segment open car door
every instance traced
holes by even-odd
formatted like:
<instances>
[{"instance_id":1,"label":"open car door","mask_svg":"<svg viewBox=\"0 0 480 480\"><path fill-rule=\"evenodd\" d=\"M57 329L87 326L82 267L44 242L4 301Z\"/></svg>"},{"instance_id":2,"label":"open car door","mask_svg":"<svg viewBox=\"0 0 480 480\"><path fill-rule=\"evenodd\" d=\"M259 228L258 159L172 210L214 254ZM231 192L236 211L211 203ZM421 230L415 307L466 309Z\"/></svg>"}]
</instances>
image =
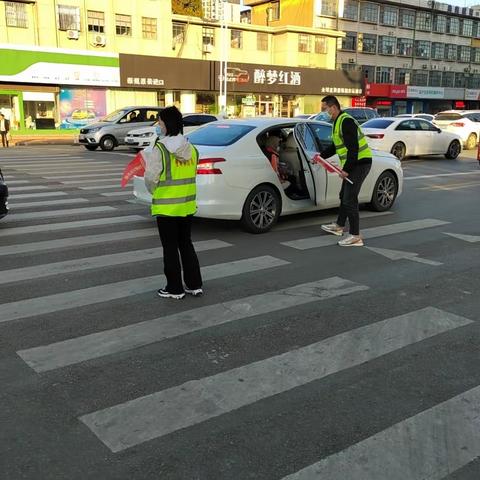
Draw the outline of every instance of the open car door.
<instances>
[{"instance_id":1,"label":"open car door","mask_svg":"<svg viewBox=\"0 0 480 480\"><path fill-rule=\"evenodd\" d=\"M299 148L305 179L306 186L310 195L310 198L314 201L315 205L321 205L325 202L326 188L326 173L323 167L317 164L313 164L311 160L318 153L319 147L314 135L307 123L301 123L297 124L294 128L294 136Z\"/></svg>"}]
</instances>

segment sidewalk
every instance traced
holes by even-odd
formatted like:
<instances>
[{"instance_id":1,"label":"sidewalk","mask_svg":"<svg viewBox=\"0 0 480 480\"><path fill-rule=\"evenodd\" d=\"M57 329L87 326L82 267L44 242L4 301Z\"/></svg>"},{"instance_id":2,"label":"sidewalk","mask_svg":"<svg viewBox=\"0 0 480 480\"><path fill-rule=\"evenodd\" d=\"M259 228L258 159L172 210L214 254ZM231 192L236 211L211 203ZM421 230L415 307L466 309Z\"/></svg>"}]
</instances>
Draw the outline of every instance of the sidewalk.
<instances>
[{"instance_id":1,"label":"sidewalk","mask_svg":"<svg viewBox=\"0 0 480 480\"><path fill-rule=\"evenodd\" d=\"M62 134L54 133L40 133L36 134L22 133L13 131L11 134L10 146L18 146L41 145L78 145L78 133L66 133Z\"/></svg>"}]
</instances>

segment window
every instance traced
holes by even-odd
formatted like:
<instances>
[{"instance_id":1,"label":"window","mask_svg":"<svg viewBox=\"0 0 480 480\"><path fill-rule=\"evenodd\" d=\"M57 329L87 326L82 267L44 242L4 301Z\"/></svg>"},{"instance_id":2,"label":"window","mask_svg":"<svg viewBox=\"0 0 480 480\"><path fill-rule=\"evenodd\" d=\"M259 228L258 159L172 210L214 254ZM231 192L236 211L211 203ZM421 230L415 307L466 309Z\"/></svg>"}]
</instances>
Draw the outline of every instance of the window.
<instances>
[{"instance_id":1,"label":"window","mask_svg":"<svg viewBox=\"0 0 480 480\"><path fill-rule=\"evenodd\" d=\"M306 34L299 34L298 39L298 52L310 52L310 36Z\"/></svg>"},{"instance_id":2,"label":"window","mask_svg":"<svg viewBox=\"0 0 480 480\"><path fill-rule=\"evenodd\" d=\"M411 10L401 9L400 11L399 26L405 28L413 29L415 25L415 11Z\"/></svg>"},{"instance_id":3,"label":"window","mask_svg":"<svg viewBox=\"0 0 480 480\"><path fill-rule=\"evenodd\" d=\"M131 15L115 14L115 18L116 32L117 35L127 36L131 36L132 32L131 31Z\"/></svg>"},{"instance_id":4,"label":"window","mask_svg":"<svg viewBox=\"0 0 480 480\"><path fill-rule=\"evenodd\" d=\"M468 19L464 19L462 23L462 35L468 37L474 36L473 35L473 20Z\"/></svg>"},{"instance_id":5,"label":"window","mask_svg":"<svg viewBox=\"0 0 480 480\"><path fill-rule=\"evenodd\" d=\"M268 49L268 34L263 32L257 32L257 50L263 51L267 51Z\"/></svg>"},{"instance_id":6,"label":"window","mask_svg":"<svg viewBox=\"0 0 480 480\"><path fill-rule=\"evenodd\" d=\"M443 72L442 79L442 86L445 87L453 87L454 85L454 72Z\"/></svg>"},{"instance_id":7,"label":"window","mask_svg":"<svg viewBox=\"0 0 480 480\"><path fill-rule=\"evenodd\" d=\"M366 53L376 53L377 51L377 35L373 34L363 34L363 38L362 38L361 42L359 37L359 48L361 52Z\"/></svg>"},{"instance_id":8,"label":"window","mask_svg":"<svg viewBox=\"0 0 480 480\"><path fill-rule=\"evenodd\" d=\"M475 89L479 89L480 87L480 76L478 75L471 75L467 80L467 88ZM477 120L475 121L480 121L477 116Z\"/></svg>"},{"instance_id":9,"label":"window","mask_svg":"<svg viewBox=\"0 0 480 480\"><path fill-rule=\"evenodd\" d=\"M420 58L429 58L430 56L430 42L428 41L419 40L415 41L415 57Z\"/></svg>"},{"instance_id":10,"label":"window","mask_svg":"<svg viewBox=\"0 0 480 480\"><path fill-rule=\"evenodd\" d=\"M437 71L431 71L429 77L429 86L437 86L437 87L441 86L441 76L442 76L441 72Z\"/></svg>"},{"instance_id":11,"label":"window","mask_svg":"<svg viewBox=\"0 0 480 480\"><path fill-rule=\"evenodd\" d=\"M156 18L148 17L142 17L142 34L143 38L148 39L156 39L157 37L157 20Z\"/></svg>"},{"instance_id":12,"label":"window","mask_svg":"<svg viewBox=\"0 0 480 480\"><path fill-rule=\"evenodd\" d=\"M456 72L455 75L455 80L454 87L457 88L465 88L466 80L465 75L464 73Z\"/></svg>"},{"instance_id":13,"label":"window","mask_svg":"<svg viewBox=\"0 0 480 480\"><path fill-rule=\"evenodd\" d=\"M413 39L403 38L398 38L397 41L397 55L400 56L412 57L413 51Z\"/></svg>"},{"instance_id":14,"label":"window","mask_svg":"<svg viewBox=\"0 0 480 480\"><path fill-rule=\"evenodd\" d=\"M433 31L437 33L444 33L446 32L447 24L447 17L443 15L435 15L433 22Z\"/></svg>"},{"instance_id":15,"label":"window","mask_svg":"<svg viewBox=\"0 0 480 480\"><path fill-rule=\"evenodd\" d=\"M337 13L337 0L322 0L321 5L321 15L324 16L331 16L336 17Z\"/></svg>"},{"instance_id":16,"label":"window","mask_svg":"<svg viewBox=\"0 0 480 480\"><path fill-rule=\"evenodd\" d=\"M471 58L471 53L470 48L471 47L462 45L463 46L458 46L458 59L460 62L469 63Z\"/></svg>"},{"instance_id":17,"label":"window","mask_svg":"<svg viewBox=\"0 0 480 480\"><path fill-rule=\"evenodd\" d=\"M398 8L389 6L382 6L380 12L380 23L384 25L392 26L396 26L398 22Z\"/></svg>"},{"instance_id":18,"label":"window","mask_svg":"<svg viewBox=\"0 0 480 480\"><path fill-rule=\"evenodd\" d=\"M243 47L242 38L242 31L240 30L236 30L232 29L231 32L231 48L234 48L239 49Z\"/></svg>"},{"instance_id":19,"label":"window","mask_svg":"<svg viewBox=\"0 0 480 480\"><path fill-rule=\"evenodd\" d=\"M436 131L437 129L436 127L429 122L424 120L419 120L418 117L415 121L416 127L417 130L424 131Z\"/></svg>"},{"instance_id":20,"label":"window","mask_svg":"<svg viewBox=\"0 0 480 480\"><path fill-rule=\"evenodd\" d=\"M343 16L342 18L344 19L356 21L358 20L358 11L359 1L357 0L345 0L344 7Z\"/></svg>"},{"instance_id":21,"label":"window","mask_svg":"<svg viewBox=\"0 0 480 480\"><path fill-rule=\"evenodd\" d=\"M376 74L376 82L379 83L392 83L393 69L394 68L386 67L377 67Z\"/></svg>"},{"instance_id":22,"label":"window","mask_svg":"<svg viewBox=\"0 0 480 480\"><path fill-rule=\"evenodd\" d=\"M410 70L408 69L396 69L395 72L395 84L405 84L409 83L410 74Z\"/></svg>"},{"instance_id":23,"label":"window","mask_svg":"<svg viewBox=\"0 0 480 480\"><path fill-rule=\"evenodd\" d=\"M208 44L214 46L215 42L215 32L214 28L210 27L203 27L202 30L202 41L203 45L207 45ZM184 27L183 33L185 30L185 26L183 23L183 29Z\"/></svg>"},{"instance_id":24,"label":"window","mask_svg":"<svg viewBox=\"0 0 480 480\"><path fill-rule=\"evenodd\" d=\"M327 38L325 37L316 35L315 38L315 53L320 54L326 54L327 52Z\"/></svg>"},{"instance_id":25,"label":"window","mask_svg":"<svg viewBox=\"0 0 480 480\"><path fill-rule=\"evenodd\" d=\"M75 30L80 31L80 7L61 5L57 5L58 29L62 31L71 30Z\"/></svg>"},{"instance_id":26,"label":"window","mask_svg":"<svg viewBox=\"0 0 480 480\"><path fill-rule=\"evenodd\" d=\"M186 24L173 22L172 25L172 47L175 49L176 44L181 44L184 42L185 36L185 25Z\"/></svg>"},{"instance_id":27,"label":"window","mask_svg":"<svg viewBox=\"0 0 480 480\"><path fill-rule=\"evenodd\" d=\"M457 59L457 45L450 44L446 44L445 49L445 60L450 61L456 61Z\"/></svg>"},{"instance_id":28,"label":"window","mask_svg":"<svg viewBox=\"0 0 480 480\"><path fill-rule=\"evenodd\" d=\"M373 23L378 23L379 9L379 5L377 4L366 2L362 2L360 6L360 19L362 22Z\"/></svg>"},{"instance_id":29,"label":"window","mask_svg":"<svg viewBox=\"0 0 480 480\"><path fill-rule=\"evenodd\" d=\"M454 35L459 35L460 29L460 21L457 17L452 17L448 19L447 26L447 33Z\"/></svg>"},{"instance_id":30,"label":"window","mask_svg":"<svg viewBox=\"0 0 480 480\"><path fill-rule=\"evenodd\" d=\"M431 31L432 25L432 16L430 12L425 12L419 11L417 12L416 21L416 28L419 30L427 31Z\"/></svg>"},{"instance_id":31,"label":"window","mask_svg":"<svg viewBox=\"0 0 480 480\"><path fill-rule=\"evenodd\" d=\"M27 16L26 5L14 2L7 1L5 5L6 25L9 27L28 28L27 20Z\"/></svg>"},{"instance_id":32,"label":"window","mask_svg":"<svg viewBox=\"0 0 480 480\"><path fill-rule=\"evenodd\" d=\"M87 24L88 24L87 28L89 32L104 33L105 31L105 16L104 12L94 11L87 11Z\"/></svg>"},{"instance_id":33,"label":"window","mask_svg":"<svg viewBox=\"0 0 480 480\"><path fill-rule=\"evenodd\" d=\"M280 2L276 1L278 2L271 2L270 5L267 10L268 14L268 20L271 21L276 21L280 19Z\"/></svg>"},{"instance_id":34,"label":"window","mask_svg":"<svg viewBox=\"0 0 480 480\"><path fill-rule=\"evenodd\" d=\"M378 52L379 54L388 55L393 55L395 52L396 40L394 37L386 36L379 36Z\"/></svg>"},{"instance_id":35,"label":"window","mask_svg":"<svg viewBox=\"0 0 480 480\"><path fill-rule=\"evenodd\" d=\"M413 71L413 75L412 84L414 85L423 86L427 86L428 84L428 72L425 70L415 70Z\"/></svg>"},{"instance_id":36,"label":"window","mask_svg":"<svg viewBox=\"0 0 480 480\"><path fill-rule=\"evenodd\" d=\"M431 52L431 58L437 60L443 60L445 56L445 45L442 43L434 42L432 43Z\"/></svg>"},{"instance_id":37,"label":"window","mask_svg":"<svg viewBox=\"0 0 480 480\"><path fill-rule=\"evenodd\" d=\"M395 130L400 131L411 131L416 129L416 125L415 120L411 119L412 120L407 120L400 123L395 129Z\"/></svg>"},{"instance_id":38,"label":"window","mask_svg":"<svg viewBox=\"0 0 480 480\"><path fill-rule=\"evenodd\" d=\"M355 51L356 51L357 45L357 33L355 32L346 32L345 31L346 35L342 40L342 50Z\"/></svg>"},{"instance_id":39,"label":"window","mask_svg":"<svg viewBox=\"0 0 480 480\"><path fill-rule=\"evenodd\" d=\"M475 63L480 64L480 48L473 48L472 51L473 49L472 57L472 61Z\"/></svg>"},{"instance_id":40,"label":"window","mask_svg":"<svg viewBox=\"0 0 480 480\"><path fill-rule=\"evenodd\" d=\"M248 125L229 124L223 123L219 125L220 122L211 122L200 129L196 130L188 135L189 141L195 145L226 146L231 145L256 127Z\"/></svg>"}]
</instances>

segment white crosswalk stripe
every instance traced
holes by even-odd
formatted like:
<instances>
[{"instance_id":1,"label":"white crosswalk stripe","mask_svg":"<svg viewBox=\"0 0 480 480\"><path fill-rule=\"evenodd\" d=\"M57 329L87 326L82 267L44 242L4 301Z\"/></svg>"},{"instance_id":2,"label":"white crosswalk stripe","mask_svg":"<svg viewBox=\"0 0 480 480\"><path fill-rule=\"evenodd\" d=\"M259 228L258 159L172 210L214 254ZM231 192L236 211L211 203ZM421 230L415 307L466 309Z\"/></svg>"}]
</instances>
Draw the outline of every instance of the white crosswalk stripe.
<instances>
[{"instance_id":1,"label":"white crosswalk stripe","mask_svg":"<svg viewBox=\"0 0 480 480\"><path fill-rule=\"evenodd\" d=\"M191 381L178 386L80 417L83 422L115 453L144 442L193 425L272 396L360 364L433 336L472 323L471 321L433 308L427 308L359 328L295 350L207 378Z\"/></svg>"},{"instance_id":2,"label":"white crosswalk stripe","mask_svg":"<svg viewBox=\"0 0 480 480\"><path fill-rule=\"evenodd\" d=\"M39 212L35 212L16 214L12 216L11 221L20 221L40 219L68 216L81 215L86 215L94 213L99 213L112 212L112 213L116 211L115 207L107 206L100 206L96 207L89 207L72 209L58 210L43 211Z\"/></svg>"},{"instance_id":3,"label":"white crosswalk stripe","mask_svg":"<svg viewBox=\"0 0 480 480\"><path fill-rule=\"evenodd\" d=\"M66 205L72 205L83 203L88 203L90 200L83 198L69 198L67 199L47 200L43 201L31 202L9 202L12 212L14 212L18 209L22 209L27 208L31 209L37 207L57 206ZM16 212L11 214L16 215ZM38 218L37 216L32 218Z\"/></svg>"}]
</instances>

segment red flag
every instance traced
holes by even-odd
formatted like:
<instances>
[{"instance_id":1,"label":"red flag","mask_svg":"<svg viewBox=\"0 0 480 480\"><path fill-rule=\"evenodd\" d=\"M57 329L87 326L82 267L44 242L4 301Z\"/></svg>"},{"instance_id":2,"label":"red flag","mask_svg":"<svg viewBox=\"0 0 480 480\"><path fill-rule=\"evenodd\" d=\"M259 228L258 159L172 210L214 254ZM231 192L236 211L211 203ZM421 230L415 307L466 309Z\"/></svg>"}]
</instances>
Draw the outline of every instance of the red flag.
<instances>
[{"instance_id":1,"label":"red flag","mask_svg":"<svg viewBox=\"0 0 480 480\"><path fill-rule=\"evenodd\" d=\"M145 172L145 161L142 154L141 150L134 158L126 167L123 173L121 182L121 186L123 189L133 176L143 176Z\"/></svg>"},{"instance_id":2,"label":"red flag","mask_svg":"<svg viewBox=\"0 0 480 480\"><path fill-rule=\"evenodd\" d=\"M323 166L327 172L340 174L344 173L342 169L321 157L318 153L314 155L312 159L312 163L317 164L319 164ZM349 179L345 177L344 179L350 183L353 184L353 182Z\"/></svg>"}]
</instances>

